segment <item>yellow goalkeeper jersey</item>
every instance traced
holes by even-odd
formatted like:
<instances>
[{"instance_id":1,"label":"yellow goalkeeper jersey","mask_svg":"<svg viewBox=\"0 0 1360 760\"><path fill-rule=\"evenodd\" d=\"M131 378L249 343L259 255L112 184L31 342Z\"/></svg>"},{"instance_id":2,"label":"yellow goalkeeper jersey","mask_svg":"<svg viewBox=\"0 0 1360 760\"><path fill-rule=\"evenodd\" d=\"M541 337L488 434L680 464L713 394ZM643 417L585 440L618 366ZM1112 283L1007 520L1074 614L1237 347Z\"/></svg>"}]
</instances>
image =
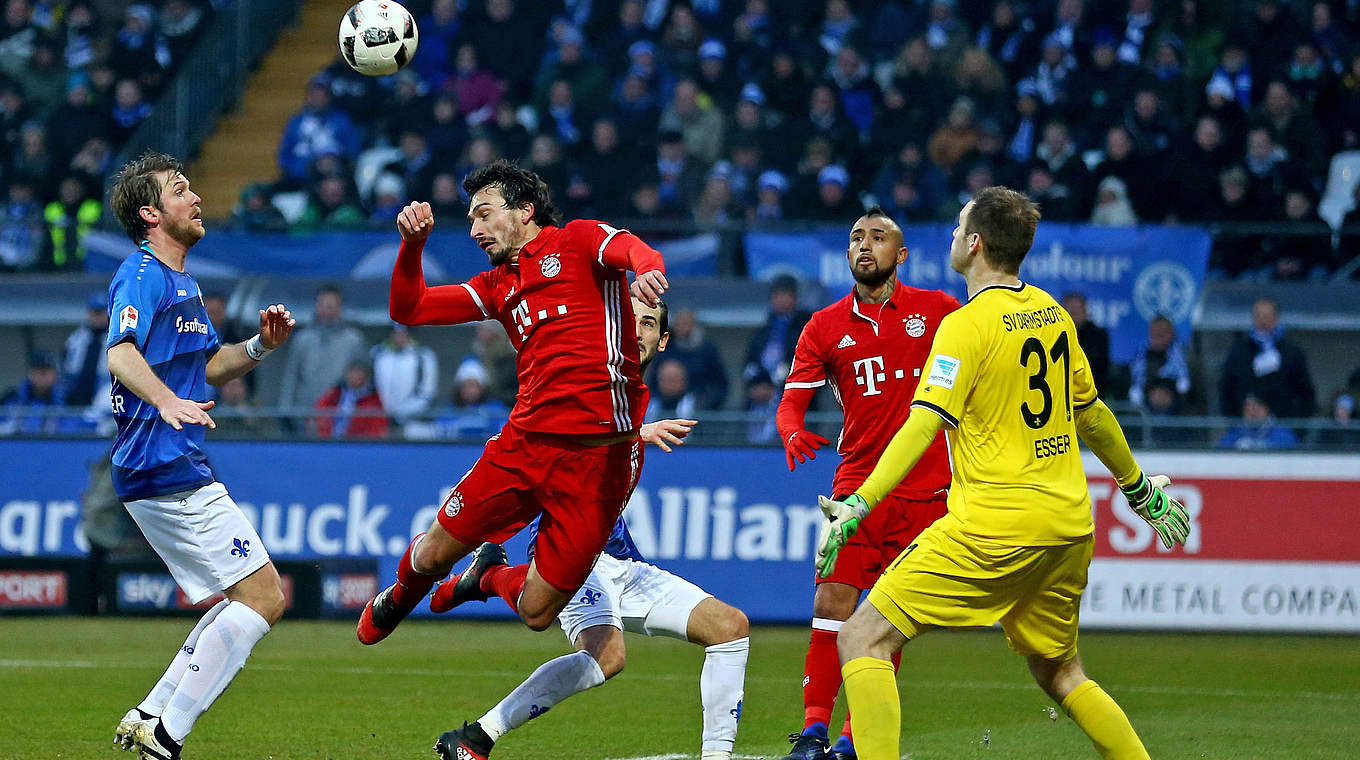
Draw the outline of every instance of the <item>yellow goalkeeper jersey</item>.
<instances>
[{"instance_id":1,"label":"yellow goalkeeper jersey","mask_svg":"<svg viewBox=\"0 0 1360 760\"><path fill-rule=\"evenodd\" d=\"M946 316L939 326L926 368L911 405L935 412L946 421L953 475L948 500L949 514L967 534L1009 545L1044 545L1066 543L1094 532L1088 494L1072 412L1096 401L1097 393L1071 317L1047 292L1023 282L1017 286L995 285L980 290L961 308Z\"/></svg>"}]
</instances>

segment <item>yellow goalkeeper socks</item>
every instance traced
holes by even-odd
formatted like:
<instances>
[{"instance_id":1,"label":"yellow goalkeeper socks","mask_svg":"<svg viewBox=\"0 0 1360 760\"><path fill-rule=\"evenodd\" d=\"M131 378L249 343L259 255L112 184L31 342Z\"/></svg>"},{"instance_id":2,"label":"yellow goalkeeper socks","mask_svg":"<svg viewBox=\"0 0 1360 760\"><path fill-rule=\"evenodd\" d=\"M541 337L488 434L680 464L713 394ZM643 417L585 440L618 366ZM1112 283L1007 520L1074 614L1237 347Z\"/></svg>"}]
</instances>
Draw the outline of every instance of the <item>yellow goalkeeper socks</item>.
<instances>
[{"instance_id":1,"label":"yellow goalkeeper socks","mask_svg":"<svg viewBox=\"0 0 1360 760\"><path fill-rule=\"evenodd\" d=\"M1115 701L1093 681L1087 680L1074 689L1062 702L1062 708L1093 742L1103 758L1110 760L1149 760L1149 756L1125 714ZM858 738L858 725L855 729Z\"/></svg>"},{"instance_id":2,"label":"yellow goalkeeper socks","mask_svg":"<svg viewBox=\"0 0 1360 760\"><path fill-rule=\"evenodd\" d=\"M898 760L900 745L900 704L892 662L869 657L858 657L842 666L844 689L850 712L856 753L861 760Z\"/></svg>"}]
</instances>

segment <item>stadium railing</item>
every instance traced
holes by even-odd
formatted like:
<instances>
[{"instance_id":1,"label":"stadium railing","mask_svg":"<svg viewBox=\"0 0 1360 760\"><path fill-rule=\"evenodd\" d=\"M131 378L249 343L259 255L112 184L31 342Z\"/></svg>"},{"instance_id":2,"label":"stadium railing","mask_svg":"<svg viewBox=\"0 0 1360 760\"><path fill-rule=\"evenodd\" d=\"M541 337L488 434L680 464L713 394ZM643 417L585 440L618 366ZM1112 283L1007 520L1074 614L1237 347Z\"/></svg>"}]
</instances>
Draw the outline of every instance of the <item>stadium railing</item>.
<instances>
[{"instance_id":1,"label":"stadium railing","mask_svg":"<svg viewBox=\"0 0 1360 760\"><path fill-rule=\"evenodd\" d=\"M484 436L449 434L440 419L455 419L435 409L391 424L385 437L320 438L315 431L315 420L330 418L388 418L383 411L365 409L346 413L333 409L269 407L230 408L218 406L209 412L221 429L209 432L209 439L222 438L274 441L282 440L417 441L483 443ZM1132 446L1139 449L1221 450L1220 440L1226 432L1244 426L1240 418L1213 416L1156 416L1131 404L1111 403ZM0 409L0 437L14 439L72 438L111 438L116 425L106 412L89 407L7 406ZM727 410L699 410L693 415L701 421L686 441L687 445L722 446L780 445L770 414ZM1327 417L1274 419L1271 426L1291 430L1299 444L1293 450L1323 452L1360 451L1360 423L1343 424ZM841 414L833 412L808 412L807 427L832 439L840 430ZM53 420L45 432L25 432L22 421ZM268 423L265 431L249 426L251 421Z\"/></svg>"},{"instance_id":2,"label":"stadium railing","mask_svg":"<svg viewBox=\"0 0 1360 760\"><path fill-rule=\"evenodd\" d=\"M149 148L187 159L215 129L218 115L239 96L246 84L248 73L272 45L280 33L296 16L301 0L236 0L217 11L208 28L184 61L175 65L174 78L155 104L151 116L142 123L125 144L111 165L120 166ZM105 221L112 224L111 215Z\"/></svg>"}]
</instances>

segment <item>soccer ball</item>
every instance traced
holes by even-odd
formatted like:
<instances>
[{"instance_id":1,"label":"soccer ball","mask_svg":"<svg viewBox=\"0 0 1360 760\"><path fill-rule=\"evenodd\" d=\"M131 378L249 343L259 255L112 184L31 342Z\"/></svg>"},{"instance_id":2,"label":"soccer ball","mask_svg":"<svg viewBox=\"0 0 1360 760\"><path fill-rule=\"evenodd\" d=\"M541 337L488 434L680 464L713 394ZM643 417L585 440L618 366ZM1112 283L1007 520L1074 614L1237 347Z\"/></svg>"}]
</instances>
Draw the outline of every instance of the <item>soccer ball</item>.
<instances>
[{"instance_id":1,"label":"soccer ball","mask_svg":"<svg viewBox=\"0 0 1360 760\"><path fill-rule=\"evenodd\" d=\"M342 55L350 66L361 74L372 76L391 75L408 64L416 52L418 41L418 32L414 19L406 8L390 0L360 0L345 13L339 27L339 44Z\"/></svg>"}]
</instances>

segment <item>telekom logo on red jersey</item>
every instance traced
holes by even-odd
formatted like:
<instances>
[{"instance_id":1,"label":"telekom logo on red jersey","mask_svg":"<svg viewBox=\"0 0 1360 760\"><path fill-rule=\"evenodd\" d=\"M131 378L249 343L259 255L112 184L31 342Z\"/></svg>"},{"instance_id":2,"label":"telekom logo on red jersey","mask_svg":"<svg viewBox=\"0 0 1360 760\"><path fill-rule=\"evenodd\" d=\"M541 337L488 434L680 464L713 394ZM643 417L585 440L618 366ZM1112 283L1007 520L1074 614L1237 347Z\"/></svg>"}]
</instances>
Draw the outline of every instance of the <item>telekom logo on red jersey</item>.
<instances>
[{"instance_id":1,"label":"telekom logo on red jersey","mask_svg":"<svg viewBox=\"0 0 1360 760\"><path fill-rule=\"evenodd\" d=\"M882 390L878 388L878 384L886 381L887 376L884 370L884 360L882 356L875 356L854 361L853 365L856 378L856 384L865 388L864 396L870 396L882 394Z\"/></svg>"}]
</instances>

